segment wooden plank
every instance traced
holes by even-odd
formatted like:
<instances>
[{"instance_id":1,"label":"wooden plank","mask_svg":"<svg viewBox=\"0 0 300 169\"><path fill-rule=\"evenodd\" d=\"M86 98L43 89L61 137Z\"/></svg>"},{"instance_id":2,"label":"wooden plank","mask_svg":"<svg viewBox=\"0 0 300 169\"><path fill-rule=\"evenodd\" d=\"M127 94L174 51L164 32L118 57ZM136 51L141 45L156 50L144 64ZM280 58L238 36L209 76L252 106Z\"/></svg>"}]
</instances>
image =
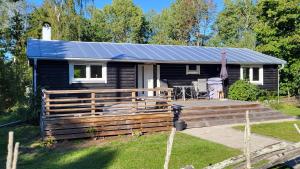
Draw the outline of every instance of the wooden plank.
<instances>
[{"instance_id":1,"label":"wooden plank","mask_svg":"<svg viewBox=\"0 0 300 169\"><path fill-rule=\"evenodd\" d=\"M111 131L121 130L128 129L138 129L147 128L160 127L171 126L172 124L172 122L160 122L158 123L145 123L127 124L123 125L107 126L103 125L105 126L90 127L71 129L67 129L51 130L47 130L45 131L46 135L61 135L79 133L87 133L92 129L95 131L93 132Z\"/></svg>"},{"instance_id":2,"label":"wooden plank","mask_svg":"<svg viewBox=\"0 0 300 169\"><path fill-rule=\"evenodd\" d=\"M154 96L146 96L148 97L143 96L139 96L134 98L132 97L96 97L95 100L124 100L129 99L127 100L134 99L155 99L160 100L158 99L163 99L167 100L168 97L166 96L158 96L160 97ZM70 102L75 101L73 102L78 101L89 101L93 99L89 98L68 98L60 99L56 98L58 99L48 99L48 101L53 102Z\"/></svg>"},{"instance_id":3,"label":"wooden plank","mask_svg":"<svg viewBox=\"0 0 300 169\"><path fill-rule=\"evenodd\" d=\"M97 137L115 136L122 135L132 134L132 130L119 130L117 131L111 131L99 132L95 134L89 133L72 134L68 135L56 135L52 136L55 140L70 139L80 138ZM164 131L168 131L172 128L170 127L158 127L154 128L148 128L142 129L143 134L144 133L148 133Z\"/></svg>"},{"instance_id":4,"label":"wooden plank","mask_svg":"<svg viewBox=\"0 0 300 169\"><path fill-rule=\"evenodd\" d=\"M172 122L173 119L168 117L166 118L149 119L133 120L116 121L106 122L93 122L75 123L74 122L68 123L64 123L60 121L59 121L55 123L50 123L46 124L45 130L65 129L84 128L92 127L105 126L111 126L122 125L131 124L150 123L155 123L168 122Z\"/></svg>"},{"instance_id":5,"label":"wooden plank","mask_svg":"<svg viewBox=\"0 0 300 169\"><path fill-rule=\"evenodd\" d=\"M75 122L75 121L78 123L84 122L109 121L116 121L129 120L148 119L160 118L167 117L173 117L173 114L169 113L161 112L163 113L144 113L138 114L112 115L93 116L74 117L68 117L50 118L46 118L44 119L45 123L49 123L54 122L58 120L67 122L68 121L71 119Z\"/></svg>"},{"instance_id":6,"label":"wooden plank","mask_svg":"<svg viewBox=\"0 0 300 169\"><path fill-rule=\"evenodd\" d=\"M96 107L95 102L95 93L91 93L91 113L94 114L95 114L95 110L96 108L95 105Z\"/></svg>"},{"instance_id":7,"label":"wooden plank","mask_svg":"<svg viewBox=\"0 0 300 169\"><path fill-rule=\"evenodd\" d=\"M65 93L71 94L88 93L108 93L125 92L131 92L136 91L134 92L147 91L160 91L158 90L165 91L171 91L174 89L170 88L149 88L145 89L97 89L79 90L46 90L45 93L48 94L67 94Z\"/></svg>"}]
</instances>

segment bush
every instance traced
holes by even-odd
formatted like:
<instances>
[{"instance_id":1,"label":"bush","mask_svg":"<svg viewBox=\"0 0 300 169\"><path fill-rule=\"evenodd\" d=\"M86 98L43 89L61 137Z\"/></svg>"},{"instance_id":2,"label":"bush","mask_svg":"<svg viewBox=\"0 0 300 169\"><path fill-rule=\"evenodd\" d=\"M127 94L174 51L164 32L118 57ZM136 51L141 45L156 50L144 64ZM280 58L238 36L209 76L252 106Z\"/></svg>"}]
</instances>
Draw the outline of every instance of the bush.
<instances>
[{"instance_id":1,"label":"bush","mask_svg":"<svg viewBox=\"0 0 300 169\"><path fill-rule=\"evenodd\" d=\"M269 102L275 100L277 100L277 92L265 90L260 90L259 96L257 97L259 97L258 100L262 102L266 102L265 101Z\"/></svg>"},{"instance_id":2,"label":"bush","mask_svg":"<svg viewBox=\"0 0 300 169\"><path fill-rule=\"evenodd\" d=\"M228 96L229 98L234 100L249 101L253 101L257 100L260 95L261 91L257 86L250 83L246 81L242 80L239 80L230 86Z\"/></svg>"}]
</instances>

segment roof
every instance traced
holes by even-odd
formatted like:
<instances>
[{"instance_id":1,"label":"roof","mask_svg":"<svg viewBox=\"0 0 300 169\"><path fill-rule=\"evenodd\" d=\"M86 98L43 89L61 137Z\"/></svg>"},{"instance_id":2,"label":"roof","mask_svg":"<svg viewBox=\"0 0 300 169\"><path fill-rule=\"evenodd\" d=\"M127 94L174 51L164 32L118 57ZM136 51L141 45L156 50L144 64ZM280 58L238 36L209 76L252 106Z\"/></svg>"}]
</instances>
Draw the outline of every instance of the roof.
<instances>
[{"instance_id":1,"label":"roof","mask_svg":"<svg viewBox=\"0 0 300 169\"><path fill-rule=\"evenodd\" d=\"M228 48L208 47L190 46L168 45L139 44L121 43L95 42L64 41L56 40L46 41L48 40L29 39L27 43L27 57L30 59L63 60L73 60L96 61L113 61L134 62L157 63L192 63L215 64L220 64L221 58L221 52L225 49L227 58L227 63L232 64L285 64L286 61L245 48Z\"/></svg>"}]
</instances>

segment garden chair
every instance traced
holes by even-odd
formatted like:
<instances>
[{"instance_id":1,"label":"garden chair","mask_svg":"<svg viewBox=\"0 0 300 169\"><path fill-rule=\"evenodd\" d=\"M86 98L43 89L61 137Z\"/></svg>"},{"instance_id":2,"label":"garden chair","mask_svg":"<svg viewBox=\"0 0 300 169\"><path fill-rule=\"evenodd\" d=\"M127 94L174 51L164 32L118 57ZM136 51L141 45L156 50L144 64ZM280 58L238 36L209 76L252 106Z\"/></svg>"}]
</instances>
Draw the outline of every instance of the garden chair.
<instances>
[{"instance_id":1,"label":"garden chair","mask_svg":"<svg viewBox=\"0 0 300 169\"><path fill-rule=\"evenodd\" d=\"M199 79L196 81L192 82L195 90L196 96L197 99L202 98L208 98L207 82L207 79Z\"/></svg>"}]
</instances>

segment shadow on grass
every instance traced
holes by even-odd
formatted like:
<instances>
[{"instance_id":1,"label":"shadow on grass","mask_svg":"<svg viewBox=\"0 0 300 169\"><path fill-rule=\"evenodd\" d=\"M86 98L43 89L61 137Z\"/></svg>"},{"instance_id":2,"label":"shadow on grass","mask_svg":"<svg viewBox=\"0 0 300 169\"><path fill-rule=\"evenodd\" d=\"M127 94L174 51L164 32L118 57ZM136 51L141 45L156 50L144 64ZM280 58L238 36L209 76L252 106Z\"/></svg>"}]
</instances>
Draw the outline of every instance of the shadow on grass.
<instances>
[{"instance_id":1,"label":"shadow on grass","mask_svg":"<svg viewBox=\"0 0 300 169\"><path fill-rule=\"evenodd\" d=\"M57 150L50 150L37 153L31 156L25 155L25 157L21 157L20 161L18 165L18 169L38 168L41 169L83 169L94 168L92 169L101 168L108 168L111 164L116 155L116 151L106 147L100 148L91 147L87 149L83 150L68 151L64 152Z\"/></svg>"}]
</instances>

